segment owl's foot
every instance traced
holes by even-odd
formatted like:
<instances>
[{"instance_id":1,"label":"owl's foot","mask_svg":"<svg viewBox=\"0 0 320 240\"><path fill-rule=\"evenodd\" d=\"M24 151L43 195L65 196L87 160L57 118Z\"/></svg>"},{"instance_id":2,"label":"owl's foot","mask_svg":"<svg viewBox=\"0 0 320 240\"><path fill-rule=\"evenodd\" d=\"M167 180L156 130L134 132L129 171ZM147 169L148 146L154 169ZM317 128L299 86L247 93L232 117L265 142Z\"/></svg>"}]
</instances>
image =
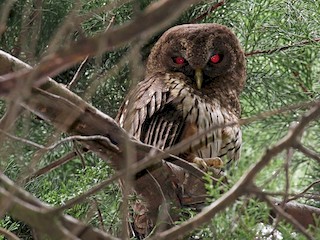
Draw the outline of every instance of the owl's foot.
<instances>
[{"instance_id":1,"label":"owl's foot","mask_svg":"<svg viewBox=\"0 0 320 240\"><path fill-rule=\"evenodd\" d=\"M223 162L219 157L209 158L202 158L196 157L193 159L193 163L195 163L197 167L201 168L199 169L204 169L206 171L210 168L221 169L223 166Z\"/></svg>"}]
</instances>

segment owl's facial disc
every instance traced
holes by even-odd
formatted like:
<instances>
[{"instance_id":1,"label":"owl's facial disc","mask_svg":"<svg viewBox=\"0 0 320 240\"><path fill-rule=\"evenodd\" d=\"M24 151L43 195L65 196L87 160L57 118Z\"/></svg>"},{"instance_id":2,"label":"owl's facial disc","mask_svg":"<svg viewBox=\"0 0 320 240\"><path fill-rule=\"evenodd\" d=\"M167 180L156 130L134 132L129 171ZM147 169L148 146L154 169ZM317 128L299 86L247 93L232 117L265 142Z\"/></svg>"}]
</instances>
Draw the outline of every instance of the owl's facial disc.
<instances>
[{"instance_id":1,"label":"owl's facial disc","mask_svg":"<svg viewBox=\"0 0 320 240\"><path fill-rule=\"evenodd\" d=\"M204 84L208 82L211 78L211 76L206 74L208 74L207 68L211 68L210 69L214 68L214 65L218 65L223 59L223 54L214 54L210 55L210 53L207 58L206 62L200 65L199 64L195 65L191 63L189 63L188 58L185 58L180 55L176 55L170 59L173 59L170 61L174 70L183 72L185 74L191 78L189 79L193 79L194 83L200 91Z\"/></svg>"},{"instance_id":2,"label":"owl's facial disc","mask_svg":"<svg viewBox=\"0 0 320 240\"><path fill-rule=\"evenodd\" d=\"M188 24L173 27L164 33L152 49L146 67L146 76L153 76L157 73L179 73L184 75L183 81L194 89L207 92L211 89L220 87L227 88L237 88L238 94L242 90L245 80L245 56L236 37L232 31L226 27L218 24L209 23L211 24Z\"/></svg>"}]
</instances>

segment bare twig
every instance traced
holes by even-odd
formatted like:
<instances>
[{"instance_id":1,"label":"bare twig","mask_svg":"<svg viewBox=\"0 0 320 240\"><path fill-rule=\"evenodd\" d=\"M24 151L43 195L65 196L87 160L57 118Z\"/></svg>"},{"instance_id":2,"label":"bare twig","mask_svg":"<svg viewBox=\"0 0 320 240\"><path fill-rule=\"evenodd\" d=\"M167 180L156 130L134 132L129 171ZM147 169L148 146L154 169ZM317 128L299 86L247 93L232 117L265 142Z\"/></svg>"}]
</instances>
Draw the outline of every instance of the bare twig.
<instances>
[{"instance_id":1,"label":"bare twig","mask_svg":"<svg viewBox=\"0 0 320 240\"><path fill-rule=\"evenodd\" d=\"M8 239L9 240L20 240L17 236L8 230L1 227L0 228L0 235L2 235Z\"/></svg>"},{"instance_id":2,"label":"bare twig","mask_svg":"<svg viewBox=\"0 0 320 240\"><path fill-rule=\"evenodd\" d=\"M263 194L270 196L277 197L285 197L286 194L287 194L290 200L288 200L288 202L291 201L291 197L293 201L294 200L299 198L303 198L316 200L320 200L320 195L316 193L315 194L311 193L290 193L280 192L276 192L262 191ZM258 191L256 188L248 188L248 191L255 194L258 193L260 193L261 192L260 188Z\"/></svg>"},{"instance_id":3,"label":"bare twig","mask_svg":"<svg viewBox=\"0 0 320 240\"><path fill-rule=\"evenodd\" d=\"M292 201L297 199L304 195L306 192L314 186L318 184L320 184L320 180L317 180L315 181L310 184L301 192L297 194L293 197L290 198L285 201L287 202Z\"/></svg>"},{"instance_id":4,"label":"bare twig","mask_svg":"<svg viewBox=\"0 0 320 240\"><path fill-rule=\"evenodd\" d=\"M29 79L31 76L35 83L35 86L39 86L43 84L48 80L46 76L54 76L82 60L87 56L97 55L103 51L109 51L121 46L141 36L150 36L160 29L166 26L183 12L187 8L192 4L197 2L200 0L162 0L154 3L147 7L140 15L136 17L134 21L103 33L91 38L86 38L70 45L68 48L52 54L43 59L33 70L23 70L18 73L2 76L0 94L5 94L12 85L17 83L17 79Z\"/></svg>"},{"instance_id":5,"label":"bare twig","mask_svg":"<svg viewBox=\"0 0 320 240\"><path fill-rule=\"evenodd\" d=\"M95 239L118 240L120 239L110 236L110 235L99 230L86 225L71 217L57 214L49 210L53 209L40 201L24 190L16 186L13 182L0 172L0 181L1 185L0 190L0 202L3 203L5 202L10 203L8 210L7 208L8 213L12 216L21 220L28 224L29 226L33 227L41 232L45 233L49 236L54 237L54 239ZM2 211L6 209L1 209Z\"/></svg>"},{"instance_id":6,"label":"bare twig","mask_svg":"<svg viewBox=\"0 0 320 240\"><path fill-rule=\"evenodd\" d=\"M90 188L88 191L83 193L78 196L67 201L65 204L58 207L56 207L51 211L54 212L61 212L64 210L68 209L76 204L83 202L85 199L101 190L108 185L112 183L119 178L124 175L124 171L119 171L119 172L115 174L111 177L108 179L103 181L95 186Z\"/></svg>"},{"instance_id":7,"label":"bare twig","mask_svg":"<svg viewBox=\"0 0 320 240\"><path fill-rule=\"evenodd\" d=\"M320 42L320 38L313 38L315 39L307 40L295 43L288 45L283 46L272 49L264 50L256 50L251 52L245 53L245 56L248 57L255 55L262 54L273 54L273 53L282 51L290 49L296 47L302 47L306 45L313 44L319 42Z\"/></svg>"},{"instance_id":8,"label":"bare twig","mask_svg":"<svg viewBox=\"0 0 320 240\"><path fill-rule=\"evenodd\" d=\"M283 207L285 202L287 201L290 187L290 178L289 169L291 162L291 160L293 156L293 151L295 151L291 148L289 148L288 147L287 152L284 165L285 175L285 193L283 201L283 203L282 207Z\"/></svg>"},{"instance_id":9,"label":"bare twig","mask_svg":"<svg viewBox=\"0 0 320 240\"><path fill-rule=\"evenodd\" d=\"M43 1L41 0L35 0L33 3L33 8L32 15L30 15L30 18L32 18L30 22L30 23L29 42L30 43L23 47L26 49L22 49L23 51L27 50L28 59L32 61L36 60L35 59L37 46L39 42L41 27L43 19L43 11L42 13L43 5Z\"/></svg>"},{"instance_id":10,"label":"bare twig","mask_svg":"<svg viewBox=\"0 0 320 240\"><path fill-rule=\"evenodd\" d=\"M0 132L10 138L26 144L33 147L40 149L47 150L52 150L62 144L66 142L73 141L73 140L80 141L86 141L101 140L108 144L110 148L112 148L115 152L119 151L119 149L116 145L111 142L109 138L101 135L89 136L82 136L76 135L68 137L65 138L47 147L43 145L35 143L35 142L25 139L15 136L0 129Z\"/></svg>"},{"instance_id":11,"label":"bare twig","mask_svg":"<svg viewBox=\"0 0 320 240\"><path fill-rule=\"evenodd\" d=\"M88 59L88 55L81 63L72 79L67 85L66 87L69 89L73 89L76 83L80 78L80 73L83 69L84 66Z\"/></svg>"},{"instance_id":12,"label":"bare twig","mask_svg":"<svg viewBox=\"0 0 320 240\"><path fill-rule=\"evenodd\" d=\"M252 186L252 182L255 176L277 155L284 150L288 148L296 142L296 140L301 134L306 126L312 121L320 117L320 103L319 103L305 114L301 119L297 125L292 128L289 133L276 144L265 152L261 159L247 171L233 187L221 197L204 209L199 214L192 218L186 221L180 225L158 234L150 239L173 239L182 236L203 224L203 223L208 222L211 218L231 204L239 197L247 192L246 188Z\"/></svg>"},{"instance_id":13,"label":"bare twig","mask_svg":"<svg viewBox=\"0 0 320 240\"><path fill-rule=\"evenodd\" d=\"M79 158L82 164L82 167L85 168L86 166L85 160L82 153L84 152L82 151L86 148L80 148L76 141L73 141L73 147L75 152Z\"/></svg>"},{"instance_id":14,"label":"bare twig","mask_svg":"<svg viewBox=\"0 0 320 240\"><path fill-rule=\"evenodd\" d=\"M72 8L67 15L67 16L64 17L63 21L55 33L50 39L50 41L48 45L48 49L46 50L49 54L57 50L61 45L65 46L69 45L71 41L70 37L70 33L74 32L76 28L77 29L80 29L79 33L83 33L81 27L78 27L82 24L81 23L79 19L79 13L81 9L83 4L80 0L76 0L72 6Z\"/></svg>"},{"instance_id":15,"label":"bare twig","mask_svg":"<svg viewBox=\"0 0 320 240\"><path fill-rule=\"evenodd\" d=\"M75 152L70 152L61 158L46 166L40 169L28 177L26 179L24 182L27 182L31 180L49 172L57 168L71 160L76 156L77 156L77 153Z\"/></svg>"},{"instance_id":16,"label":"bare twig","mask_svg":"<svg viewBox=\"0 0 320 240\"><path fill-rule=\"evenodd\" d=\"M18 102L10 102L12 103L8 104L8 108L4 115L2 117L0 121L0 130L2 130L6 131L10 129L13 126L17 119L17 115L18 117L24 110L20 105Z\"/></svg>"},{"instance_id":17,"label":"bare twig","mask_svg":"<svg viewBox=\"0 0 320 240\"><path fill-rule=\"evenodd\" d=\"M67 84L66 88L70 89L74 88L74 87L76 83L80 78L80 74L83 70L83 68L89 57L90 56L86 56L86 57L81 63L72 79L69 84ZM109 30L111 26L114 22L115 16L112 16L111 20L109 22L108 26L106 28L105 32Z\"/></svg>"},{"instance_id":18,"label":"bare twig","mask_svg":"<svg viewBox=\"0 0 320 240\"><path fill-rule=\"evenodd\" d=\"M208 10L199 16L194 19L189 22L191 23L195 23L199 22L205 18L211 13L217 9L217 8L221 7L224 3L224 1L221 1L217 3L216 4L211 6Z\"/></svg>"},{"instance_id":19,"label":"bare twig","mask_svg":"<svg viewBox=\"0 0 320 240\"><path fill-rule=\"evenodd\" d=\"M99 223L100 221L100 226L101 230L105 231L103 219L101 209L100 211L98 200L97 202L96 198L93 198L93 202L97 211L98 215Z\"/></svg>"},{"instance_id":20,"label":"bare twig","mask_svg":"<svg viewBox=\"0 0 320 240\"><path fill-rule=\"evenodd\" d=\"M319 162L317 163L320 163L320 153L318 153L312 150L307 148L300 143L295 143L297 144L292 147L296 148L299 151L303 153L306 156Z\"/></svg>"}]
</instances>

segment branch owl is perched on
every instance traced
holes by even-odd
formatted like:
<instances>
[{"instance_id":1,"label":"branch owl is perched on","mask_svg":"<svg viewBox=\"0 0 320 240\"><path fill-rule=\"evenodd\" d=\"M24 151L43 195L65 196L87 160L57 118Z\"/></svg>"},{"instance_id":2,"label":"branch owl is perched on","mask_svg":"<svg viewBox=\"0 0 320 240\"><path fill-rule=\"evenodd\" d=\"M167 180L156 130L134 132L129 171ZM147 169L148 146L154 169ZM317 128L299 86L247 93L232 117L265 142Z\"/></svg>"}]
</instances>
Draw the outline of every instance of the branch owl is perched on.
<instances>
[{"instance_id":1,"label":"branch owl is perched on","mask_svg":"<svg viewBox=\"0 0 320 240\"><path fill-rule=\"evenodd\" d=\"M133 136L145 143L156 146L161 149L168 148L193 135L203 131L215 125L220 125L237 121L240 115L239 95L244 85L246 76L245 69L245 59L244 54L236 37L227 27L216 24L192 24L173 27L164 33L152 49L147 62L145 79L138 84L129 94L122 106L117 117L119 124ZM207 136L193 143L191 147L181 155L186 160L216 167L218 160L224 159L224 163L239 159L242 139L240 127L236 125L216 129L207 133Z\"/></svg>"}]
</instances>

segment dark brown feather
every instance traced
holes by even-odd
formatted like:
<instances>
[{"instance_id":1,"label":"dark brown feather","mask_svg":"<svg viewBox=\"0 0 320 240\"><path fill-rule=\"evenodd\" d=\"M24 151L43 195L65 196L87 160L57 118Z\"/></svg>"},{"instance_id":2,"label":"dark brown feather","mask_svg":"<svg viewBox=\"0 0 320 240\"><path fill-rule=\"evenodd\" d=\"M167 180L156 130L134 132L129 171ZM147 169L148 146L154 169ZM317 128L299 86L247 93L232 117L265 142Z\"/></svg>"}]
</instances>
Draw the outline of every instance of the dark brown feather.
<instances>
[{"instance_id":1,"label":"dark brown feather","mask_svg":"<svg viewBox=\"0 0 320 240\"><path fill-rule=\"evenodd\" d=\"M173 98L170 94L169 88L164 83L164 74L157 74L142 82L128 95L123 104L116 119L124 129L130 133L133 136L145 143L159 147L161 149L174 145L181 134L183 127L182 121L183 123L182 115L178 113L172 102Z\"/></svg>"}]
</instances>

